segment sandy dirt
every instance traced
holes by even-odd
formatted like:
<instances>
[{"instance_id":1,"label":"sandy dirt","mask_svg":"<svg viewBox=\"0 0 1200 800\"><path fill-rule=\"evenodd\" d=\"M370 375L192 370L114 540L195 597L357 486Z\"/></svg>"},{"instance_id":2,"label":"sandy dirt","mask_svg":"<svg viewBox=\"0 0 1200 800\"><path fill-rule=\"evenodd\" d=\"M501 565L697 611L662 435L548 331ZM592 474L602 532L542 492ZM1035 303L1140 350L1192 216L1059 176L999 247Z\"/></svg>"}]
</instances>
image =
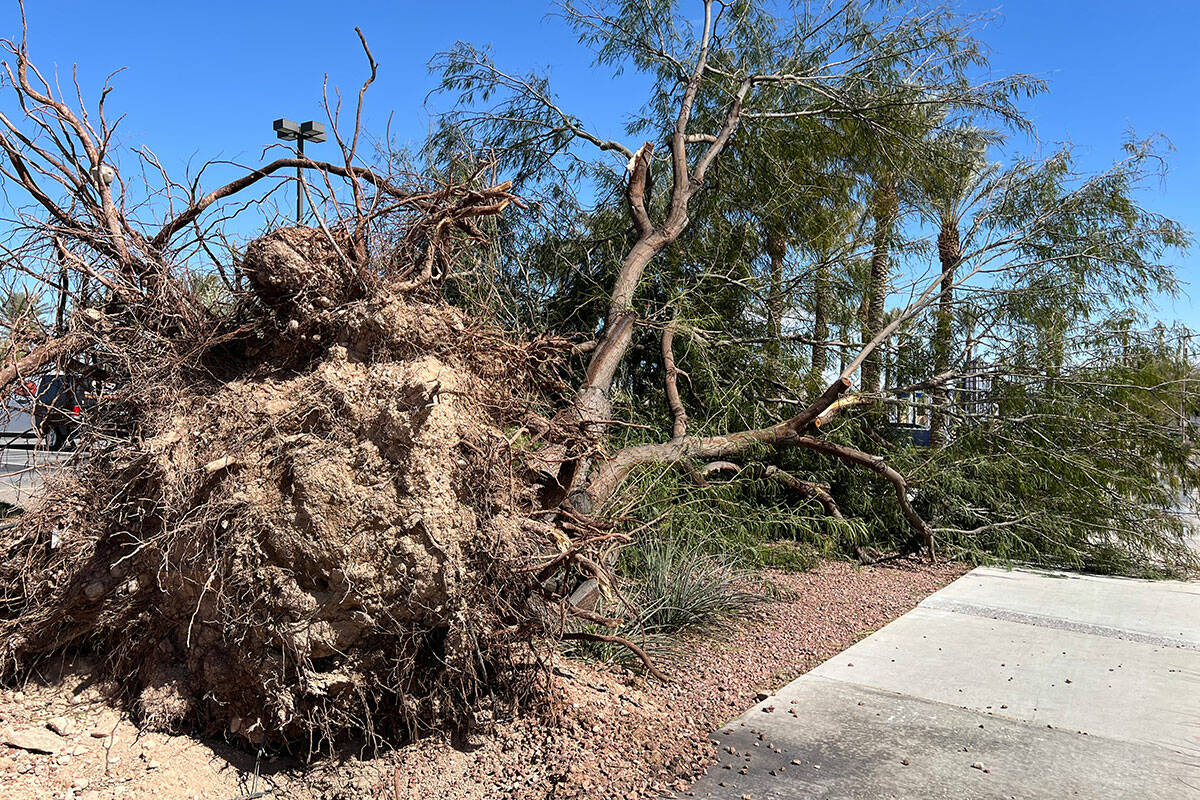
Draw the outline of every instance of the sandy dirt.
<instances>
[{"instance_id":1,"label":"sandy dirt","mask_svg":"<svg viewBox=\"0 0 1200 800\"><path fill-rule=\"evenodd\" d=\"M684 643L663 667L673 680L664 685L624 669L563 660L554 668L549 719L497 720L494 729L455 749L446 741L428 740L372 758L347 757L302 768L297 763L264 756L254 777L255 757L216 741L138 731L132 723L103 702L98 688L89 684L90 664L80 659L61 666L62 675L46 676L0 692L0 794L8 800L190 799L231 800L268 790L265 796L309 800L440 798L543 800L563 798L643 798L685 788L711 761L714 745L710 733L753 703L757 695L788 682L902 613L967 570L962 566L900 562L866 569L834 562L802 574L770 573L778 596L738 623Z\"/></svg>"}]
</instances>

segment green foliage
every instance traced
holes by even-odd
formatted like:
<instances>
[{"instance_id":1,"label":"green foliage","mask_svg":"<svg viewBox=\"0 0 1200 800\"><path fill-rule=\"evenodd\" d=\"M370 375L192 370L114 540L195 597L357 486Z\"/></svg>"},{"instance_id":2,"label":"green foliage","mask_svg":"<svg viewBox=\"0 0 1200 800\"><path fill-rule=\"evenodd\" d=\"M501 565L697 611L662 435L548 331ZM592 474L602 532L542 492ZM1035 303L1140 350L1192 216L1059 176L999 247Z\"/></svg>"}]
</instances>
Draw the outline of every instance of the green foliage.
<instances>
[{"instance_id":1,"label":"green foliage","mask_svg":"<svg viewBox=\"0 0 1200 800\"><path fill-rule=\"evenodd\" d=\"M919 467L922 506L943 530L943 539L951 551L975 560L1016 560L1121 574L1179 574L1195 567L1195 554L1188 551L1184 538L1190 528L1179 515L1181 495L1200 480L1194 453L1195 394L1188 386L1192 367L1171 347L1140 342L1088 364L1066 366L1053 380L1007 379L998 383L985 400L998 406L998 416L962 427L953 442L927 465Z\"/></svg>"},{"instance_id":2,"label":"green foliage","mask_svg":"<svg viewBox=\"0 0 1200 800\"><path fill-rule=\"evenodd\" d=\"M699 629L750 607L761 596L748 590L752 579L729 556L705 547L699 541L652 535L643 538L636 546L623 551L618 570L632 591L631 599L637 611L637 627L643 635L670 634Z\"/></svg>"},{"instance_id":3,"label":"green foliage","mask_svg":"<svg viewBox=\"0 0 1200 800\"><path fill-rule=\"evenodd\" d=\"M712 475L704 487L686 470L667 468L646 468L630 479L622 490L622 496L638 506L638 515L654 521L655 537L691 545L705 552L727 556L743 567L810 568L817 557L852 557L857 546L867 543L867 532L860 520L829 518L815 501L801 499L777 482L762 476L761 472L749 467L735 477ZM778 543L788 543L792 547L778 547Z\"/></svg>"},{"instance_id":4,"label":"green foliage","mask_svg":"<svg viewBox=\"0 0 1200 800\"><path fill-rule=\"evenodd\" d=\"M910 479L910 499L935 530L945 553L977 561L1016 560L1096 570L1158 574L1187 568L1176 498L1200 485L1193 458L1196 393L1187 331L1144 330L1155 299L1179 291L1173 256L1191 244L1184 227L1142 205L1148 181L1162 172L1156 141L1128 141L1121 159L1100 174L1079 174L1068 145L1045 158L1024 158L1006 136L1033 131L1018 102L1045 89L1042 81L1020 74L972 83L989 69L978 23L941 4L915 10L898 2L861 2L787 12L762 3L617 2L565 3L560 12L602 69L639 72L650 90L631 102L626 133L656 146L646 204L652 223L666 219L676 176L668 145L702 42L702 7L719 11L687 124L686 179L728 116L740 87L747 87L740 123L687 206L688 225L647 267L633 300L639 328L611 390L613 425L604 449L664 441L670 428L659 336L672 323L689 437L769 427L803 407L860 352L862 333L894 322L897 329L870 360L884 366L880 403L843 413L819 435L884 459ZM613 280L638 237L624 198L627 162L636 146L589 129L554 93L545 74L505 72L485 50L460 43L431 64L456 104L431 141L430 153L458 148L493 153L532 201L531 213L503 224L492 258L476 268L487 288L471 301L512 327L594 339L602 334ZM722 472L701 486L692 474L704 464L643 467L632 475L619 499L667 542L751 566L805 565L811 557L911 548L914 535L891 486L875 472L810 450L762 450L739 454L736 478ZM893 424L910 385L939 395L939 448L913 447ZM768 466L828 487L845 521L767 477ZM985 388L967 390L967 379L938 374L986 372ZM871 280L871 253L886 255L890 272ZM952 279L941 282L942 258L957 247Z\"/></svg>"},{"instance_id":5,"label":"green foliage","mask_svg":"<svg viewBox=\"0 0 1200 800\"><path fill-rule=\"evenodd\" d=\"M624 618L623 624L615 629L587 626L582 629L600 633L612 633L634 642L656 656L670 655L682 635L706 630L748 612L765 597L754 588L759 582L729 554L704 546L700 541L650 534L623 551L617 567L622 589L622 600L611 604L610 612ZM629 663L632 654L622 646L606 642L577 642L568 650L577 655L607 662Z\"/></svg>"}]
</instances>

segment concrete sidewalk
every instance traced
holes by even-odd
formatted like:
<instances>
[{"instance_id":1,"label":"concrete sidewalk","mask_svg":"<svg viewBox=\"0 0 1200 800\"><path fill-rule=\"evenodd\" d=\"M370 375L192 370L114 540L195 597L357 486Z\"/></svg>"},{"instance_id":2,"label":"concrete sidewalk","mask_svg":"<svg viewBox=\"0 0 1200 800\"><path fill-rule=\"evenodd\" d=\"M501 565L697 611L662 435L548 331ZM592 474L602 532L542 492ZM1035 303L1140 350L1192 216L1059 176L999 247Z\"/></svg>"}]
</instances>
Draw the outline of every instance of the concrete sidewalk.
<instances>
[{"instance_id":1,"label":"concrete sidewalk","mask_svg":"<svg viewBox=\"0 0 1200 800\"><path fill-rule=\"evenodd\" d=\"M930 597L916 609L792 683L716 733L721 759L693 789L697 798L1089 798L1200 799L1200 583L1156 582L1044 572L979 568Z\"/></svg>"}]
</instances>

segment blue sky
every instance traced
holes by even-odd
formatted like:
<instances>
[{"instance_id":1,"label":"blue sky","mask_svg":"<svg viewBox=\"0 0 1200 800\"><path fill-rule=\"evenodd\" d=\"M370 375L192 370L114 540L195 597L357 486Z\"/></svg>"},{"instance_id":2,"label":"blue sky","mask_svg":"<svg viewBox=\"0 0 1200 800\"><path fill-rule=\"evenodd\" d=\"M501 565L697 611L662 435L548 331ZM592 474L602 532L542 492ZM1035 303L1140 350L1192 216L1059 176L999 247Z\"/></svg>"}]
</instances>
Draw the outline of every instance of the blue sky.
<instances>
[{"instance_id":1,"label":"blue sky","mask_svg":"<svg viewBox=\"0 0 1200 800\"><path fill-rule=\"evenodd\" d=\"M561 22L547 15L552 5L528 0L415 2L368 0L265 2L258 0L210 0L200 3L74 0L27 0L32 57L43 68L54 65L66 83L72 64L77 64L85 93L94 94L110 71L124 66L108 105L127 114L121 126L123 144L150 147L173 174L216 157L257 164L264 147L273 143L272 118L320 119L323 76L352 99L367 69L352 28L361 26L380 65L379 79L368 96L367 128L380 133L388 123L399 141L419 143L431 123L425 97L435 82L425 69L429 56L459 40L493 45L497 60L516 69L549 68L556 92L591 125L619 137L623 113L641 104L636 81L596 72ZM1083 168L1098 169L1113 160L1127 131L1165 134L1176 147L1167 181L1146 193L1146 203L1200 233L1200 48L1195 40L1200 27L1200 4L1187 0L1143 0L1132 10L1128 0L1011 0L1002 4L965 0L959 6L967 12L997 9L1002 17L983 32L997 72L1033 72L1050 80L1051 92L1027 103L1044 148L1068 139L1078 146ZM1180 259L1181 275L1200 304L1200 247ZM1160 315L1200 327L1200 311L1187 298L1163 308ZM10 36L19 32L15 3L10 3L3 26Z\"/></svg>"}]
</instances>

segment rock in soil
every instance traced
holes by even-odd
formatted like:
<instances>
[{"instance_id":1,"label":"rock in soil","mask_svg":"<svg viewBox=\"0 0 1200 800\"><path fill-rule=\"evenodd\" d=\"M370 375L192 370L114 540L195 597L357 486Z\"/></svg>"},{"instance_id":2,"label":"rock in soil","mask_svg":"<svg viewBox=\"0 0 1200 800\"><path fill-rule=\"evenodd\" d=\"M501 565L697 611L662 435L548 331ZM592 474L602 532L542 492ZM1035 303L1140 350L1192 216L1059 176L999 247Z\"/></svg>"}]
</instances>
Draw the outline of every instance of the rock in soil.
<instances>
[{"instance_id":1,"label":"rock in soil","mask_svg":"<svg viewBox=\"0 0 1200 800\"><path fill-rule=\"evenodd\" d=\"M63 750L68 744L61 738L46 730L33 728L7 731L0 733L0 742L10 746L31 752L46 754L56 754Z\"/></svg>"}]
</instances>

